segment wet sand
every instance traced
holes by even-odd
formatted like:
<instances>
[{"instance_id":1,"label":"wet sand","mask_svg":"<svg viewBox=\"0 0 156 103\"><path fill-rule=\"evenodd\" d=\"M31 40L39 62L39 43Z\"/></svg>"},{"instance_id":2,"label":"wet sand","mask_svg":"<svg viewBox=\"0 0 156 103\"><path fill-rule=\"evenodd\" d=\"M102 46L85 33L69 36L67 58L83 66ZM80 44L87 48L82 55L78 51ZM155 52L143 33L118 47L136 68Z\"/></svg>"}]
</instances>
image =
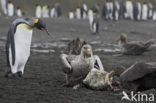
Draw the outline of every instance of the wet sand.
<instances>
[{"instance_id":1,"label":"wet sand","mask_svg":"<svg viewBox=\"0 0 156 103\"><path fill-rule=\"evenodd\" d=\"M131 21L127 21L123 20L115 22L116 21L100 21L100 33L97 35L90 33L89 28L89 24L87 20L70 20L61 18L59 19L43 19L47 23L47 27L52 36L52 39L45 33L41 31L35 29L34 31L31 50L31 55L26 65L25 69L25 73L23 78L18 78L14 79L10 77L9 79L4 78L4 73L6 65L6 59L4 46L6 39L6 35L8 31L9 26L13 19L14 18L8 18L0 17L0 103L61 103L120 103L122 95L121 93L115 93L111 91L96 91L87 89L83 87L78 89L79 90L74 90L71 88L62 87L61 85L65 82L64 75L62 71L62 67L58 56L62 53L67 53L66 45L68 41L74 38L79 37L92 45L94 50L94 54L99 55L106 71L110 71L117 66L122 65L128 67L134 63L139 61L152 62L156 62L156 44L152 45L151 51L146 52L141 56L124 56L119 53L115 43L115 39L122 33L128 34L128 41L135 40L144 41L148 40L152 38L156 39L156 22L150 21L143 21L139 22ZM153 89L145 92L149 93L156 93Z\"/></svg>"}]
</instances>

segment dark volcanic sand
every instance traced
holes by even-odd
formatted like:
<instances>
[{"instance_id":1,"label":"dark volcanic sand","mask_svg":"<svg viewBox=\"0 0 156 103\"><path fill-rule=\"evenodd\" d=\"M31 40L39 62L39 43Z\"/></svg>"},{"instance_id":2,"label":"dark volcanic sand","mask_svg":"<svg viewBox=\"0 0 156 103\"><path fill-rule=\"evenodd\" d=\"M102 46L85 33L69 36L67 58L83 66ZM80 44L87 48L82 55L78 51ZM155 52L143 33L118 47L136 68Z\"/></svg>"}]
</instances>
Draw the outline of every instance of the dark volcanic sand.
<instances>
[{"instance_id":1,"label":"dark volcanic sand","mask_svg":"<svg viewBox=\"0 0 156 103\"><path fill-rule=\"evenodd\" d=\"M128 67L134 63L138 61L156 62L156 46L154 45L151 51L145 53L141 56L122 56L115 52L115 53L106 52L98 51L96 50L103 48L108 44L114 44L116 38L123 32L128 34L128 39L129 41L133 40L137 40L144 41L152 38L156 39L156 22L150 21L147 22L121 21L116 22L112 21L100 21L100 31L99 35L94 35L90 33L89 29L88 20L80 20L56 19L45 19L48 28L53 38L48 37L44 32L36 30L34 31L33 40L33 45L40 43L53 43L48 47L40 48L38 47L34 49L41 50L39 49L48 50L55 50L55 52L45 53L32 52L29 60L25 68L25 73L23 78L18 78L14 79L10 77L9 79L4 78L4 74L6 62L6 59L4 47L5 39L9 26L13 19L9 18L0 17L0 103L117 103L121 102L122 93L115 93L111 91L95 91L84 88L79 88L78 90L74 90L71 88L62 87L61 85L65 82L64 80L64 76L61 70L61 65L59 58L60 53L66 52L65 46L69 40L67 39L72 39L76 37L80 37L88 42L93 44L94 54L98 54L102 60L104 66L106 71L110 71L117 66L122 65ZM147 93L156 93L152 89L151 91L147 91ZM91 41L95 41L98 43L95 44ZM68 40L61 40L62 38Z\"/></svg>"}]
</instances>

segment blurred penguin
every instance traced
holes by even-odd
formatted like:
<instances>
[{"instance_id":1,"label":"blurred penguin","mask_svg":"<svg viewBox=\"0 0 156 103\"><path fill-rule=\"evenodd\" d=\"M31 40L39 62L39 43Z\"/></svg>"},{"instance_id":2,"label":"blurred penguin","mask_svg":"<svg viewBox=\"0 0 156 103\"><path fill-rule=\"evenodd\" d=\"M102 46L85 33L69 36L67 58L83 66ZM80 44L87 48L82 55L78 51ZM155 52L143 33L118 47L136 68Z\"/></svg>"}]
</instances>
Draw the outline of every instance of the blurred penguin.
<instances>
[{"instance_id":1,"label":"blurred penguin","mask_svg":"<svg viewBox=\"0 0 156 103\"><path fill-rule=\"evenodd\" d=\"M92 32L95 34L99 33L99 20L98 15L96 11L93 11L94 14L93 15L92 28Z\"/></svg>"},{"instance_id":2,"label":"blurred penguin","mask_svg":"<svg viewBox=\"0 0 156 103\"><path fill-rule=\"evenodd\" d=\"M55 18L55 8L52 8L50 12L50 16L51 18Z\"/></svg>"},{"instance_id":3,"label":"blurred penguin","mask_svg":"<svg viewBox=\"0 0 156 103\"><path fill-rule=\"evenodd\" d=\"M76 9L75 15L76 17L76 19L81 19L81 11L79 5Z\"/></svg>"},{"instance_id":4,"label":"blurred penguin","mask_svg":"<svg viewBox=\"0 0 156 103\"><path fill-rule=\"evenodd\" d=\"M7 15L7 0L1 0L1 7L4 14L5 15Z\"/></svg>"},{"instance_id":5,"label":"blurred penguin","mask_svg":"<svg viewBox=\"0 0 156 103\"><path fill-rule=\"evenodd\" d=\"M100 9L100 7L99 3L95 3L92 8L92 10L98 14Z\"/></svg>"},{"instance_id":6,"label":"blurred penguin","mask_svg":"<svg viewBox=\"0 0 156 103\"><path fill-rule=\"evenodd\" d=\"M42 8L42 17L45 18L49 18L49 6L48 5L44 5Z\"/></svg>"},{"instance_id":7,"label":"blurred penguin","mask_svg":"<svg viewBox=\"0 0 156 103\"><path fill-rule=\"evenodd\" d=\"M94 16L93 11L92 9L89 9L88 13L88 17L90 28L91 32L92 30L93 17Z\"/></svg>"},{"instance_id":8,"label":"blurred penguin","mask_svg":"<svg viewBox=\"0 0 156 103\"><path fill-rule=\"evenodd\" d=\"M152 3L149 2L147 5L148 7L148 19L152 19L153 15L153 7Z\"/></svg>"},{"instance_id":9,"label":"blurred penguin","mask_svg":"<svg viewBox=\"0 0 156 103\"><path fill-rule=\"evenodd\" d=\"M14 6L12 2L10 1L8 1L8 16L14 16Z\"/></svg>"},{"instance_id":10,"label":"blurred penguin","mask_svg":"<svg viewBox=\"0 0 156 103\"><path fill-rule=\"evenodd\" d=\"M152 20L156 21L156 11L154 11L153 14Z\"/></svg>"},{"instance_id":11,"label":"blurred penguin","mask_svg":"<svg viewBox=\"0 0 156 103\"><path fill-rule=\"evenodd\" d=\"M87 17L87 11L88 9L86 4L83 0L83 3L81 7L81 18L86 19Z\"/></svg>"},{"instance_id":12,"label":"blurred penguin","mask_svg":"<svg viewBox=\"0 0 156 103\"><path fill-rule=\"evenodd\" d=\"M18 17L22 17L22 12L20 8L21 7L17 7L16 12L16 16Z\"/></svg>"},{"instance_id":13,"label":"blurred penguin","mask_svg":"<svg viewBox=\"0 0 156 103\"><path fill-rule=\"evenodd\" d=\"M131 0L127 0L124 5L124 17L125 19L129 19L133 20L133 4Z\"/></svg>"},{"instance_id":14,"label":"blurred penguin","mask_svg":"<svg viewBox=\"0 0 156 103\"><path fill-rule=\"evenodd\" d=\"M70 10L69 14L68 15L69 19L74 19L74 14L73 10Z\"/></svg>"},{"instance_id":15,"label":"blurred penguin","mask_svg":"<svg viewBox=\"0 0 156 103\"><path fill-rule=\"evenodd\" d=\"M111 20L113 20L113 4L112 0L110 0L107 2L108 12L108 18Z\"/></svg>"},{"instance_id":16,"label":"blurred penguin","mask_svg":"<svg viewBox=\"0 0 156 103\"><path fill-rule=\"evenodd\" d=\"M23 10L22 12L22 16L25 16L25 12Z\"/></svg>"},{"instance_id":17,"label":"blurred penguin","mask_svg":"<svg viewBox=\"0 0 156 103\"><path fill-rule=\"evenodd\" d=\"M148 7L146 2L143 3L142 12L142 20L147 20L148 14Z\"/></svg>"},{"instance_id":18,"label":"blurred penguin","mask_svg":"<svg viewBox=\"0 0 156 103\"><path fill-rule=\"evenodd\" d=\"M118 1L116 0L113 2L113 19L117 21L118 19L119 21L120 13L120 5Z\"/></svg>"},{"instance_id":19,"label":"blurred penguin","mask_svg":"<svg viewBox=\"0 0 156 103\"><path fill-rule=\"evenodd\" d=\"M36 4L36 8L35 15L37 18L41 18L42 14L42 9L40 5L38 4Z\"/></svg>"},{"instance_id":20,"label":"blurred penguin","mask_svg":"<svg viewBox=\"0 0 156 103\"><path fill-rule=\"evenodd\" d=\"M107 20L108 18L108 8L107 1L109 0L105 0L102 11L102 18Z\"/></svg>"},{"instance_id":21,"label":"blurred penguin","mask_svg":"<svg viewBox=\"0 0 156 103\"><path fill-rule=\"evenodd\" d=\"M141 6L140 0L137 0L134 5L134 19L137 20L141 20L141 11L142 7Z\"/></svg>"},{"instance_id":22,"label":"blurred penguin","mask_svg":"<svg viewBox=\"0 0 156 103\"><path fill-rule=\"evenodd\" d=\"M57 18L61 16L61 8L60 3L56 3L55 6L55 17Z\"/></svg>"}]
</instances>

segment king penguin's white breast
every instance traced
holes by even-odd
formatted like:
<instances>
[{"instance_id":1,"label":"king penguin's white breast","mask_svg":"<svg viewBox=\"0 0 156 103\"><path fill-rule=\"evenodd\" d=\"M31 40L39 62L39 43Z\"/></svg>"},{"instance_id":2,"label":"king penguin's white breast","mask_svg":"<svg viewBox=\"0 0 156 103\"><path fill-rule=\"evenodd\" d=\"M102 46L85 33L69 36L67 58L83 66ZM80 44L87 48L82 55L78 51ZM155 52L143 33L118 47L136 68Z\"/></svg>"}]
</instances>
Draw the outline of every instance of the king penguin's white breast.
<instances>
[{"instance_id":1,"label":"king penguin's white breast","mask_svg":"<svg viewBox=\"0 0 156 103\"><path fill-rule=\"evenodd\" d=\"M33 28L25 24L19 24L16 29L15 36L14 40L15 38L15 43L16 53L17 53L21 54L22 52L22 56L24 54L29 55L30 51L30 48L32 36L32 30Z\"/></svg>"}]
</instances>

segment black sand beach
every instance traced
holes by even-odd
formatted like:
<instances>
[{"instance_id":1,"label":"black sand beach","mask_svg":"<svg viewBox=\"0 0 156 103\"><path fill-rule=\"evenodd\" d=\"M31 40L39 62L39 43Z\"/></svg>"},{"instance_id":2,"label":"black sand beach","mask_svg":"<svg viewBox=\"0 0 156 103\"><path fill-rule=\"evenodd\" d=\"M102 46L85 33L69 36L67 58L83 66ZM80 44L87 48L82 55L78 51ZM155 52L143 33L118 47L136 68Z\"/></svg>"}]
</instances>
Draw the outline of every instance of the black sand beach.
<instances>
[{"instance_id":1,"label":"black sand beach","mask_svg":"<svg viewBox=\"0 0 156 103\"><path fill-rule=\"evenodd\" d=\"M120 55L117 48L115 43L115 39L122 33L128 34L128 40L131 41L133 40L138 41L144 41L148 40L152 38L156 40L156 22L152 21L143 21L139 22L126 20L114 21L100 21L100 33L97 35L90 33L89 28L89 24L87 20L70 20L61 18L59 19L44 19L50 32L52 36L52 39L45 33L41 31L35 29L32 42L31 53L30 57L26 65L25 69L25 73L23 78L18 78L14 79L10 77L8 78L4 78L4 73L6 65L5 47L5 43L8 30L10 25L13 20L13 18L0 17L0 103L120 103L121 101L122 93L115 93L111 91L96 91L87 89L83 87L78 89L79 90L74 90L71 88L62 87L61 85L65 82L64 75L62 71L62 68L59 57L61 53L67 53L66 44L71 40L77 37L79 37L89 43L93 46L94 54L99 55L106 71L110 71L116 67L122 65L128 67L134 63L139 61L152 62L156 62L156 44L152 45L151 51L149 51L140 56L126 56ZM156 94L155 90L145 91L148 93L152 93Z\"/></svg>"}]
</instances>

